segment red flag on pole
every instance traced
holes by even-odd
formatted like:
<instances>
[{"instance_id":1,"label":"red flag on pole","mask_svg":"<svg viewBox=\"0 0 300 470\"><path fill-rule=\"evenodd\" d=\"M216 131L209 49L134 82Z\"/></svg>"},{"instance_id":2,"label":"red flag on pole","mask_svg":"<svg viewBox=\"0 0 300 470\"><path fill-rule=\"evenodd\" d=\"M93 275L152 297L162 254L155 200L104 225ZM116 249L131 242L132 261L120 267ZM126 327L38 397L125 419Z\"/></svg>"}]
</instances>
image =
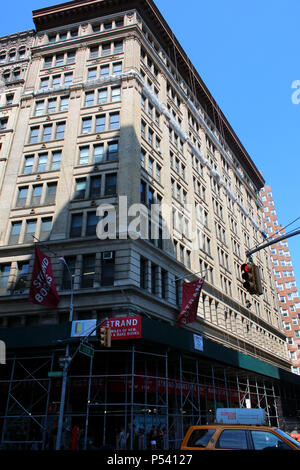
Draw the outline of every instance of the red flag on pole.
<instances>
[{"instance_id":1,"label":"red flag on pole","mask_svg":"<svg viewBox=\"0 0 300 470\"><path fill-rule=\"evenodd\" d=\"M31 284L28 301L41 305L51 307L57 307L59 301L59 297L55 286L52 272L51 259L47 256L35 245L35 254L34 269Z\"/></svg>"},{"instance_id":2,"label":"red flag on pole","mask_svg":"<svg viewBox=\"0 0 300 470\"><path fill-rule=\"evenodd\" d=\"M184 282L182 285L182 302L181 309L180 313L178 317L178 322L179 326L186 325L184 324L195 322L197 315L197 311L200 294L205 278L204 277L198 280L190 282Z\"/></svg>"}]
</instances>

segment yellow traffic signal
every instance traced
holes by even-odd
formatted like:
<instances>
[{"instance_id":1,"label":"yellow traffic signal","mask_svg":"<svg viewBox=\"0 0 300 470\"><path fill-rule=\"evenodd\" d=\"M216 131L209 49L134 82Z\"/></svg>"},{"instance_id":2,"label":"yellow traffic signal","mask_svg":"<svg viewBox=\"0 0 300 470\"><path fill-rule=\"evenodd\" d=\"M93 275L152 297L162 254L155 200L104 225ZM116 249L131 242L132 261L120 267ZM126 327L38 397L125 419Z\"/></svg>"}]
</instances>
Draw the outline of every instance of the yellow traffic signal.
<instances>
[{"instance_id":1,"label":"yellow traffic signal","mask_svg":"<svg viewBox=\"0 0 300 470\"><path fill-rule=\"evenodd\" d=\"M107 347L111 347L111 331L110 327L104 326L103 325L100 329L100 342L101 346Z\"/></svg>"},{"instance_id":2,"label":"yellow traffic signal","mask_svg":"<svg viewBox=\"0 0 300 470\"><path fill-rule=\"evenodd\" d=\"M257 266L253 263L249 262L250 263L244 263L241 267L242 273L242 277L245 282L244 281L243 286L251 295L255 295L253 294L259 295L263 294L261 279L260 274L259 267Z\"/></svg>"}]
</instances>

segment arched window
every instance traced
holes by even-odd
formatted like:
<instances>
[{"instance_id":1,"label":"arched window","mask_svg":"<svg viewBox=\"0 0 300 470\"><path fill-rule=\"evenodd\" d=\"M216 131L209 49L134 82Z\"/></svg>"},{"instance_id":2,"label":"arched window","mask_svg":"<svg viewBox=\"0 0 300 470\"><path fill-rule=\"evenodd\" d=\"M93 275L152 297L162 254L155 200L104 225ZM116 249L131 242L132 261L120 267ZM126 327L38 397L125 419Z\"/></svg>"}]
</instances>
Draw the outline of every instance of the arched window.
<instances>
[{"instance_id":1,"label":"arched window","mask_svg":"<svg viewBox=\"0 0 300 470\"><path fill-rule=\"evenodd\" d=\"M8 58L9 62L15 61L16 59L16 51L17 50L13 49L9 51Z\"/></svg>"}]
</instances>

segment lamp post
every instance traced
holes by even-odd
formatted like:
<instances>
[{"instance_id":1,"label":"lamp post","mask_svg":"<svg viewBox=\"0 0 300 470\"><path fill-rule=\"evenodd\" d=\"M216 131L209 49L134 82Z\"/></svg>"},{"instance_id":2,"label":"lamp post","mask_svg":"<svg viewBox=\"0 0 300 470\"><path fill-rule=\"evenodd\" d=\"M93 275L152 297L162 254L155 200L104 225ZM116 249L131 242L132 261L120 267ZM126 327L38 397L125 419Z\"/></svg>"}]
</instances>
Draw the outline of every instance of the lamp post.
<instances>
[{"instance_id":1,"label":"lamp post","mask_svg":"<svg viewBox=\"0 0 300 470\"><path fill-rule=\"evenodd\" d=\"M63 359L63 373L61 393L59 416L57 433L56 444L56 450L60 450L61 446L61 441L63 426L64 411L66 391L67 380L68 370L70 359L70 346L67 342L65 353L65 357ZM58 259L63 262L67 269L70 277L71 292L70 305L69 322L72 322L73 318L73 283L72 274L67 263L63 257Z\"/></svg>"}]
</instances>

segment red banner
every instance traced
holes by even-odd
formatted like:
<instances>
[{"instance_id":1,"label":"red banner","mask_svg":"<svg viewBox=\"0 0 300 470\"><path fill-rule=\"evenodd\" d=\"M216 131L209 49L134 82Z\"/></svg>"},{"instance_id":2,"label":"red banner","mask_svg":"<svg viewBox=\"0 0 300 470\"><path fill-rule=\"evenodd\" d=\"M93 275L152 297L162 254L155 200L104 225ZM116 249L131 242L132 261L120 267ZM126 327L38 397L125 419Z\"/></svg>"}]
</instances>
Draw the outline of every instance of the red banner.
<instances>
[{"instance_id":1,"label":"red banner","mask_svg":"<svg viewBox=\"0 0 300 470\"><path fill-rule=\"evenodd\" d=\"M54 282L52 271L51 261L50 257L44 255L37 245L35 245L35 255L34 268L28 301L41 305L49 307L57 307L59 299Z\"/></svg>"},{"instance_id":2,"label":"red banner","mask_svg":"<svg viewBox=\"0 0 300 470\"><path fill-rule=\"evenodd\" d=\"M197 316L197 311L200 294L205 278L204 277L198 280L190 282L184 282L182 285L182 304L180 313L178 317L178 322L179 326L194 322Z\"/></svg>"},{"instance_id":3,"label":"red banner","mask_svg":"<svg viewBox=\"0 0 300 470\"><path fill-rule=\"evenodd\" d=\"M142 321L141 316L126 316L124 317L112 317L108 319L109 325L111 329L111 340L132 339L142 338Z\"/></svg>"}]
</instances>

